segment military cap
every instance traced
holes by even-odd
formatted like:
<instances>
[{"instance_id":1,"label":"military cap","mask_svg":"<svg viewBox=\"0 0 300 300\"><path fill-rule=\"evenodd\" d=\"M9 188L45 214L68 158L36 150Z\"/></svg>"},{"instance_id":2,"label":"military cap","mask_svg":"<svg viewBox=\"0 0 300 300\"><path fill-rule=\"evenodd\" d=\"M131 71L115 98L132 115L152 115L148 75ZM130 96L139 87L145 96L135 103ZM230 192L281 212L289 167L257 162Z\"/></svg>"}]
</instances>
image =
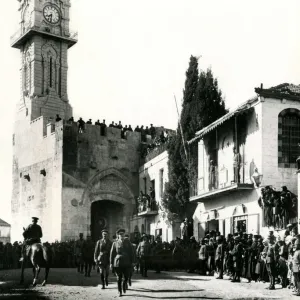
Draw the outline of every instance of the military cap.
<instances>
[{"instance_id":1,"label":"military cap","mask_svg":"<svg viewBox=\"0 0 300 300\"><path fill-rule=\"evenodd\" d=\"M125 233L125 229L118 229L116 233L118 234L123 233Z\"/></svg>"},{"instance_id":2,"label":"military cap","mask_svg":"<svg viewBox=\"0 0 300 300\"><path fill-rule=\"evenodd\" d=\"M129 234L125 234L124 236L125 238L129 238Z\"/></svg>"},{"instance_id":3,"label":"military cap","mask_svg":"<svg viewBox=\"0 0 300 300\"><path fill-rule=\"evenodd\" d=\"M261 236L256 234L252 237L257 238L259 238Z\"/></svg>"},{"instance_id":4,"label":"military cap","mask_svg":"<svg viewBox=\"0 0 300 300\"><path fill-rule=\"evenodd\" d=\"M106 229L104 229L100 232L104 233L108 233L108 230Z\"/></svg>"},{"instance_id":5,"label":"military cap","mask_svg":"<svg viewBox=\"0 0 300 300\"><path fill-rule=\"evenodd\" d=\"M288 224L287 227L288 228L293 227L293 225L292 224Z\"/></svg>"},{"instance_id":6,"label":"military cap","mask_svg":"<svg viewBox=\"0 0 300 300\"><path fill-rule=\"evenodd\" d=\"M216 239L218 241L222 240L223 238L221 235L219 236L217 236Z\"/></svg>"},{"instance_id":7,"label":"military cap","mask_svg":"<svg viewBox=\"0 0 300 300\"><path fill-rule=\"evenodd\" d=\"M79 233L79 235L83 235L83 233Z\"/></svg>"},{"instance_id":8,"label":"military cap","mask_svg":"<svg viewBox=\"0 0 300 300\"><path fill-rule=\"evenodd\" d=\"M32 220L38 221L39 219L40 218L34 217L32 217Z\"/></svg>"}]
</instances>

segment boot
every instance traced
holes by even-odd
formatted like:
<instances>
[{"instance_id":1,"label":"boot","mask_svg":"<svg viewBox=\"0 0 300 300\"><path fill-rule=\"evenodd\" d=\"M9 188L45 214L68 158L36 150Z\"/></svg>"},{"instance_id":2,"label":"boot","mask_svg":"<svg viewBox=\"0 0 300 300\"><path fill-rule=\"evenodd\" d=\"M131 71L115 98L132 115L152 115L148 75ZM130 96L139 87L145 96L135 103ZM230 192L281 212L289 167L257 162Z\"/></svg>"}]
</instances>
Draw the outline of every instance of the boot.
<instances>
[{"instance_id":1,"label":"boot","mask_svg":"<svg viewBox=\"0 0 300 300\"><path fill-rule=\"evenodd\" d=\"M119 295L121 298L122 294L122 282L120 281L118 281L118 289Z\"/></svg>"},{"instance_id":2,"label":"boot","mask_svg":"<svg viewBox=\"0 0 300 300\"><path fill-rule=\"evenodd\" d=\"M102 289L106 289L105 288L104 276L102 273L101 275Z\"/></svg>"},{"instance_id":3,"label":"boot","mask_svg":"<svg viewBox=\"0 0 300 300\"><path fill-rule=\"evenodd\" d=\"M125 280L123 283L123 292L125 295L126 291L126 286L127 284Z\"/></svg>"},{"instance_id":4,"label":"boot","mask_svg":"<svg viewBox=\"0 0 300 300\"><path fill-rule=\"evenodd\" d=\"M105 277L105 283L107 287L108 285L108 276Z\"/></svg>"},{"instance_id":5,"label":"boot","mask_svg":"<svg viewBox=\"0 0 300 300\"><path fill-rule=\"evenodd\" d=\"M131 279L130 277L128 281L129 285L130 287L131 285Z\"/></svg>"}]
</instances>

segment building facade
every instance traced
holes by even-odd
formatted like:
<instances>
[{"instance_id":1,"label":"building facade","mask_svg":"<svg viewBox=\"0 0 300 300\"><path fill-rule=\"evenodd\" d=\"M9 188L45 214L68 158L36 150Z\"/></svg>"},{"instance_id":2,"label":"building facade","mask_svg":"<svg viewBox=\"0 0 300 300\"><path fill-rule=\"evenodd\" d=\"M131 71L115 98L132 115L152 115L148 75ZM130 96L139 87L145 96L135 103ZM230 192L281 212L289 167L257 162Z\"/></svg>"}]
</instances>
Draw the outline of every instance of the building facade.
<instances>
[{"instance_id":1,"label":"building facade","mask_svg":"<svg viewBox=\"0 0 300 300\"><path fill-rule=\"evenodd\" d=\"M11 225L4 221L5 220L0 219L0 242L4 243L2 244L10 243L11 241Z\"/></svg>"},{"instance_id":2,"label":"building facade","mask_svg":"<svg viewBox=\"0 0 300 300\"><path fill-rule=\"evenodd\" d=\"M139 235L143 233L149 234L155 238L159 237L164 242L169 242L179 236L180 236L180 225L179 221L171 222L168 220L163 208L162 201L165 189L165 185L168 180L168 153L166 150L166 145L163 145L150 153L146 157L146 162L139 169L139 196L137 199L137 206L138 210L136 215L132 218L131 227L131 232Z\"/></svg>"},{"instance_id":3,"label":"building facade","mask_svg":"<svg viewBox=\"0 0 300 300\"><path fill-rule=\"evenodd\" d=\"M194 232L197 239L202 238L207 231L216 230L225 235L241 230L248 233L255 233L265 235L269 229L276 230L281 230L287 222L298 224L297 211L297 206L288 203L292 211L281 225L275 224L277 205L271 203L267 213L262 200L262 188L271 187L272 191L282 191L281 187L285 185L294 197L297 192L296 159L298 155L298 145L300 134L300 87L288 84L284 84L268 89L259 88L255 89L257 96L195 134L195 138L188 143L198 142L198 179L196 192L189 200L198 203L194 216ZM266 218L270 218L269 223Z\"/></svg>"},{"instance_id":4,"label":"building facade","mask_svg":"<svg viewBox=\"0 0 300 300\"><path fill-rule=\"evenodd\" d=\"M11 47L19 49L21 61L20 78L20 99L17 104L15 125L13 135L13 177L12 208L12 240L22 240L23 228L30 224L32 216L38 217L43 230L43 241L51 242L77 238L80 233L91 234L94 239L98 239L103 228L108 229L111 237L117 229L123 227L129 232L131 227L131 219L136 211L136 198L139 192L139 168L143 163L141 152L152 141L149 135L142 141L140 132L127 132L124 136L119 128L104 128L97 125L85 124L84 130L79 130L77 122L71 120L73 112L69 102L67 90L68 74L68 50L77 43L77 34L69 31L70 0L18 0L20 15L20 29L12 36Z\"/></svg>"}]
</instances>

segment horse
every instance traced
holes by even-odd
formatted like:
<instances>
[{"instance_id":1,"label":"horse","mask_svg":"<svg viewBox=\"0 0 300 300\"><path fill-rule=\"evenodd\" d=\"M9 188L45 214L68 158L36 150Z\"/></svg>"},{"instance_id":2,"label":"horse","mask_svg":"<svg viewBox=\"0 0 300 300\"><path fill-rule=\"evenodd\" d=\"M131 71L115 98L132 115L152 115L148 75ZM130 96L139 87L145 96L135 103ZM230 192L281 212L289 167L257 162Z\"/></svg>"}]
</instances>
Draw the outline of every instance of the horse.
<instances>
[{"instance_id":1,"label":"horse","mask_svg":"<svg viewBox=\"0 0 300 300\"><path fill-rule=\"evenodd\" d=\"M30 245L30 249L29 254L26 253L22 262L21 275L20 285L24 283L24 271L28 258L31 263L33 267L33 273L34 277L32 286L33 284L34 288L36 286L38 277L41 267L45 267L45 277L42 286L45 286L47 282L48 276L50 270L50 266L52 261L52 253L50 248L45 246L40 243L32 243L34 244Z\"/></svg>"}]
</instances>

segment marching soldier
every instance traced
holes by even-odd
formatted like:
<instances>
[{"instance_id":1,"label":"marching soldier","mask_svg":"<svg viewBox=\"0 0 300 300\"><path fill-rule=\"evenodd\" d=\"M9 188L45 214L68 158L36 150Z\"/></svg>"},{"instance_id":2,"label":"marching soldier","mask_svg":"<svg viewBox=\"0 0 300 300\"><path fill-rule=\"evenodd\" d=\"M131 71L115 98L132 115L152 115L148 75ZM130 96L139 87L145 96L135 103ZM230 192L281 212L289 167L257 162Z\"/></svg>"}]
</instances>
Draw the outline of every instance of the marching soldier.
<instances>
[{"instance_id":1,"label":"marching soldier","mask_svg":"<svg viewBox=\"0 0 300 300\"><path fill-rule=\"evenodd\" d=\"M85 266L85 277L90 277L92 267L93 263L94 245L90 235L89 236L88 234L87 239L83 245L82 249L82 253L83 259Z\"/></svg>"},{"instance_id":2,"label":"marching soldier","mask_svg":"<svg viewBox=\"0 0 300 300\"><path fill-rule=\"evenodd\" d=\"M117 277L119 296L122 296L122 292L126 293L127 282L128 282L130 268L132 267L133 257L132 248L131 244L127 239L126 241L124 235L126 230L122 229L117 230L118 239L113 243L110 254L110 259L111 269L115 269ZM122 281L123 277L125 279Z\"/></svg>"},{"instance_id":3,"label":"marching soldier","mask_svg":"<svg viewBox=\"0 0 300 300\"><path fill-rule=\"evenodd\" d=\"M102 289L105 289L105 285L108 286L109 266L109 257L112 245L112 243L108 238L108 232L106 229L102 230L102 239L98 240L95 249L94 256L94 260L97 266L97 269L100 268L100 272L102 285Z\"/></svg>"},{"instance_id":4,"label":"marching soldier","mask_svg":"<svg viewBox=\"0 0 300 300\"><path fill-rule=\"evenodd\" d=\"M37 224L39 218L35 217L32 217L32 224L30 224L26 229L25 228L23 233L24 239L24 241L22 249L22 256L20 260L21 262L23 261L26 254L28 254L28 251L33 243L41 243L41 240L42 236L43 236L41 227Z\"/></svg>"},{"instance_id":5,"label":"marching soldier","mask_svg":"<svg viewBox=\"0 0 300 300\"><path fill-rule=\"evenodd\" d=\"M140 260L140 263L141 273L143 277L148 277L147 274L149 259L151 253L151 249L150 244L148 240L148 238L145 234L142 236L142 240L139 244L136 253Z\"/></svg>"},{"instance_id":6,"label":"marching soldier","mask_svg":"<svg viewBox=\"0 0 300 300\"><path fill-rule=\"evenodd\" d=\"M77 268L77 272L83 273L83 268L84 266L82 254L83 243L84 245L83 233L80 233L79 235L79 239L75 242L74 249L74 255L76 260Z\"/></svg>"}]
</instances>

